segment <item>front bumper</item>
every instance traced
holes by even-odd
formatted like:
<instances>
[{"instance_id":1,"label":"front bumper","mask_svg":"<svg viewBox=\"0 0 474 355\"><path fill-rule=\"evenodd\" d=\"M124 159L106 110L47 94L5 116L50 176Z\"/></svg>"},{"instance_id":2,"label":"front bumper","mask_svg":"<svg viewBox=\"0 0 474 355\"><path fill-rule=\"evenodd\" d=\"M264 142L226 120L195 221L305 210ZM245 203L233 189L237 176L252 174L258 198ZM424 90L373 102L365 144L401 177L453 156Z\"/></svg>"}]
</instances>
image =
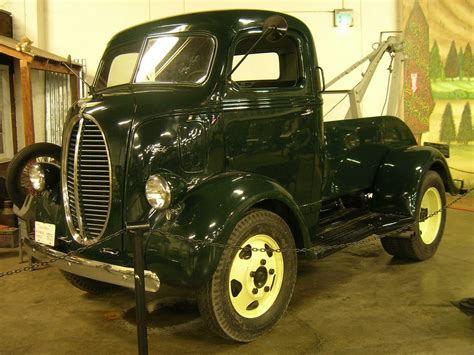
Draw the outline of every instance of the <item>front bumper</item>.
<instances>
[{"instance_id":1,"label":"front bumper","mask_svg":"<svg viewBox=\"0 0 474 355\"><path fill-rule=\"evenodd\" d=\"M43 261L53 258L60 257L61 259L56 261L55 265L60 269L67 272L84 277L128 288L134 288L135 284L133 268L125 267L87 259L77 256L65 256L66 254L53 249L47 246L38 243L30 239L24 239L24 246L27 253L34 258ZM160 287L160 281L156 273L145 269L145 290L149 292L157 292Z\"/></svg>"}]
</instances>

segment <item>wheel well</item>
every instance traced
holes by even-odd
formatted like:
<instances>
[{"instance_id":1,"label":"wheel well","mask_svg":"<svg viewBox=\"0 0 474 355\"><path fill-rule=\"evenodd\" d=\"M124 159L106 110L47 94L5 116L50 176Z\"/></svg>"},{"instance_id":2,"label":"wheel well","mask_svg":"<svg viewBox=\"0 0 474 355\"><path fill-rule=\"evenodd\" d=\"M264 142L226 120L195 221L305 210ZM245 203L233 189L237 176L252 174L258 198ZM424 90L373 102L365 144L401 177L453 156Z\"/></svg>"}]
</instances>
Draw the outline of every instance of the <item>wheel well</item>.
<instances>
[{"instance_id":1,"label":"wheel well","mask_svg":"<svg viewBox=\"0 0 474 355\"><path fill-rule=\"evenodd\" d=\"M267 210L275 213L285 220L291 230L294 237L296 248L304 248L303 234L301 228L297 219L295 215L291 209L285 204L280 201L274 200L263 200L254 205L253 208L258 208Z\"/></svg>"},{"instance_id":2,"label":"wheel well","mask_svg":"<svg viewBox=\"0 0 474 355\"><path fill-rule=\"evenodd\" d=\"M430 166L430 170L431 170L439 174L443 182L445 189L445 191L450 192L451 192L451 189L448 183L449 179L448 180L448 175L446 169L441 162L435 162Z\"/></svg>"}]
</instances>

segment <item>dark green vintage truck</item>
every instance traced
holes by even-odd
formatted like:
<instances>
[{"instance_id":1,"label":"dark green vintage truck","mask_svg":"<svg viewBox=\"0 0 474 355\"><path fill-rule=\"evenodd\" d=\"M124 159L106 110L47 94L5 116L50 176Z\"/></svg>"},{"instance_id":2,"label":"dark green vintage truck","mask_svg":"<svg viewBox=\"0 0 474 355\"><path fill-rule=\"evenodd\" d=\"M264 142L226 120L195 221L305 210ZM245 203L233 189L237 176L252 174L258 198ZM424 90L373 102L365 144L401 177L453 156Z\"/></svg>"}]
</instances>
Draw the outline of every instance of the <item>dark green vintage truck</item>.
<instances>
[{"instance_id":1,"label":"dark green vintage truck","mask_svg":"<svg viewBox=\"0 0 474 355\"><path fill-rule=\"evenodd\" d=\"M127 223L142 222L151 225L145 236L146 291L158 292L160 282L195 289L201 314L212 330L222 336L246 343L270 330L284 314L295 286L298 254L309 258L327 254L374 234L382 235L413 223L415 228L381 239L385 250L396 257L423 260L434 255L442 237L446 215L445 210L422 222L445 204L445 191L458 194L445 159L437 149L418 146L414 137L403 121L391 116L352 119L323 123L322 110L323 77L318 66L313 38L305 24L291 16L264 11L236 10L183 15L139 25L119 33L108 43L89 96L75 103L68 113L64 128L62 147L40 142L20 152L10 166L8 188L21 216L35 224L35 232L24 242L31 256L37 259L60 256L85 246L91 247L56 262L70 283L89 292L101 292L113 284L133 288L134 282L132 242L125 230ZM38 162L29 168L29 177L35 192L26 195L20 186L20 169L33 159Z\"/></svg>"}]
</instances>

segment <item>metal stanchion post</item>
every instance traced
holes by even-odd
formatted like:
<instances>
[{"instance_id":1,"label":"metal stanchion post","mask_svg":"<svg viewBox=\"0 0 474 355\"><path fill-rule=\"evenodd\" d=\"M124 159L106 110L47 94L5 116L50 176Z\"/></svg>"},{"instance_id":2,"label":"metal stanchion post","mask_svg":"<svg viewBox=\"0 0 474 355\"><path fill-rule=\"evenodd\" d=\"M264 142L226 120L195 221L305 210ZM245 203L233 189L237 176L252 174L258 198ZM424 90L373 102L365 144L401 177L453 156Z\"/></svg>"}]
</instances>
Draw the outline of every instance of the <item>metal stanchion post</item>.
<instances>
[{"instance_id":1,"label":"metal stanchion post","mask_svg":"<svg viewBox=\"0 0 474 355\"><path fill-rule=\"evenodd\" d=\"M150 228L149 224L141 223L134 223L132 224L127 224L127 230L131 235L134 241L134 273L135 287L136 309L137 334L138 340L138 349L140 355L148 355L147 331L146 318L145 295L144 263L143 240L143 234L144 230L148 230Z\"/></svg>"}]
</instances>

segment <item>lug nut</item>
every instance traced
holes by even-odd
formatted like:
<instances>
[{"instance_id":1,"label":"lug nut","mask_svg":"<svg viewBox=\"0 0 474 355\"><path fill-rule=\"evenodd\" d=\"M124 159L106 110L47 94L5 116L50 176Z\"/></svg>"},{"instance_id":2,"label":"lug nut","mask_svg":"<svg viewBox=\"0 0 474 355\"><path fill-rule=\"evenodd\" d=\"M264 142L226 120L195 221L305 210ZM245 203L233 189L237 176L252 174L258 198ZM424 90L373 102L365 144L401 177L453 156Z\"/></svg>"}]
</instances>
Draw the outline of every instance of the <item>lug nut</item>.
<instances>
[{"instance_id":1,"label":"lug nut","mask_svg":"<svg viewBox=\"0 0 474 355\"><path fill-rule=\"evenodd\" d=\"M255 272L253 271L250 272L250 277L253 277L251 278L255 277Z\"/></svg>"},{"instance_id":2,"label":"lug nut","mask_svg":"<svg viewBox=\"0 0 474 355\"><path fill-rule=\"evenodd\" d=\"M258 289L257 288L253 288L252 292L253 294L257 294L258 293Z\"/></svg>"},{"instance_id":3,"label":"lug nut","mask_svg":"<svg viewBox=\"0 0 474 355\"><path fill-rule=\"evenodd\" d=\"M269 269L269 274L272 275L274 274L274 269Z\"/></svg>"},{"instance_id":4,"label":"lug nut","mask_svg":"<svg viewBox=\"0 0 474 355\"><path fill-rule=\"evenodd\" d=\"M270 291L270 287L269 286L265 286L264 290L265 292L269 292Z\"/></svg>"},{"instance_id":5,"label":"lug nut","mask_svg":"<svg viewBox=\"0 0 474 355\"><path fill-rule=\"evenodd\" d=\"M260 264L263 265L267 264L266 263L266 260L265 259L261 259L261 260Z\"/></svg>"}]
</instances>

